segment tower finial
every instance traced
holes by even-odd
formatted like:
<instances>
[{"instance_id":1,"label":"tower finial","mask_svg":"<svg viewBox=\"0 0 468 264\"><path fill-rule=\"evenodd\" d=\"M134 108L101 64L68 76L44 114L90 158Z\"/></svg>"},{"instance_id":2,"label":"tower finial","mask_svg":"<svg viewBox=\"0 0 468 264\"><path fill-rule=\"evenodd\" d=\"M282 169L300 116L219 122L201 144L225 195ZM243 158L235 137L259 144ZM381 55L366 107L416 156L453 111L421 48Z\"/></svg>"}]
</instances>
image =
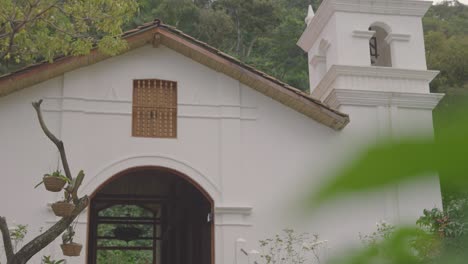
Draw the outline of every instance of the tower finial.
<instances>
[{"instance_id":1,"label":"tower finial","mask_svg":"<svg viewBox=\"0 0 468 264\"><path fill-rule=\"evenodd\" d=\"M308 9L308 13L306 18L305 19L306 24L309 25L313 18L315 14L313 9L312 6L313 5L309 5Z\"/></svg>"}]
</instances>

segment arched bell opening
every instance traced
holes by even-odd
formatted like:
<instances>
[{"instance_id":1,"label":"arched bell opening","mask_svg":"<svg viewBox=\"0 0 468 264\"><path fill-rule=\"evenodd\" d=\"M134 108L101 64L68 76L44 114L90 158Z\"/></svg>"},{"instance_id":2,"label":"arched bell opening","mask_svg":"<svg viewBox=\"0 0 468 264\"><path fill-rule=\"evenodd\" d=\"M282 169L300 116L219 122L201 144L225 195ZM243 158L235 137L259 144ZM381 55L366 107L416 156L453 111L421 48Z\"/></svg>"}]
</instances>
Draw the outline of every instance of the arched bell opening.
<instances>
[{"instance_id":1,"label":"arched bell opening","mask_svg":"<svg viewBox=\"0 0 468 264\"><path fill-rule=\"evenodd\" d=\"M118 174L99 187L97 191L92 195L89 214L88 257L88 264L114 264L123 263L160 264L185 264L189 263L198 264L211 264L213 260L214 233L212 212L213 208L213 200L202 188L188 177L176 171L164 168L152 167L143 167L128 170Z\"/></svg>"},{"instance_id":2,"label":"arched bell opening","mask_svg":"<svg viewBox=\"0 0 468 264\"><path fill-rule=\"evenodd\" d=\"M382 23L375 23L368 29L375 32L374 36L369 40L369 44L371 63L372 66L392 67L391 50L390 46L386 40L390 31L389 27Z\"/></svg>"}]
</instances>

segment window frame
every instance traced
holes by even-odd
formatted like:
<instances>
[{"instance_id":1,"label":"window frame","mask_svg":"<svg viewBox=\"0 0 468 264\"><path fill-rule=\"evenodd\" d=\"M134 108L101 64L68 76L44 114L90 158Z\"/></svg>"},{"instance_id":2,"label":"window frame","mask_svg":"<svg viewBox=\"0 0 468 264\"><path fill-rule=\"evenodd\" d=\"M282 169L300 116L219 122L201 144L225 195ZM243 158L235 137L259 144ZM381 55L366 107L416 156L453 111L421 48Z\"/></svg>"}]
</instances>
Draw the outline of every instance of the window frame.
<instances>
[{"instance_id":1,"label":"window frame","mask_svg":"<svg viewBox=\"0 0 468 264\"><path fill-rule=\"evenodd\" d=\"M132 114L132 137L153 138L177 138L178 132L178 83L175 81L166 80L152 78L152 79L133 79Z\"/></svg>"}]
</instances>

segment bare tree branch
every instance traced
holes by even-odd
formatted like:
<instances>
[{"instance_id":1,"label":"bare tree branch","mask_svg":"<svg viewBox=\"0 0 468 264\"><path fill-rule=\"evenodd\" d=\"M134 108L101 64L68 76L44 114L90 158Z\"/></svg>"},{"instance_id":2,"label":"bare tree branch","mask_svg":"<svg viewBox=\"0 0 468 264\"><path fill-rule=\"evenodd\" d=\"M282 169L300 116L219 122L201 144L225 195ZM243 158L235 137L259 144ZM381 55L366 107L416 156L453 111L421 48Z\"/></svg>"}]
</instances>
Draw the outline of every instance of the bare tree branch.
<instances>
[{"instance_id":1,"label":"bare tree branch","mask_svg":"<svg viewBox=\"0 0 468 264\"><path fill-rule=\"evenodd\" d=\"M14 39L16 32L12 32L8 34L10 35L9 37L8 46L5 50L5 51L0 54L0 59L2 59L3 60L12 50L14 42ZM8 36L7 34L6 36Z\"/></svg>"},{"instance_id":2,"label":"bare tree branch","mask_svg":"<svg viewBox=\"0 0 468 264\"><path fill-rule=\"evenodd\" d=\"M82 182L84 177L84 173L81 170L74 182L73 181L66 158L63 142L50 132L43 119L40 107L42 100L32 103L32 104L36 111L41 128L48 138L56 145L60 152L62 159L62 163L66 174L72 183L67 187L66 192L69 196L73 196L74 203L76 206L70 217L63 217L63 218L43 233L35 238L24 246L15 254L13 251L11 240L5 218L0 217L0 227L3 235L5 247L7 254L7 264L25 264L36 254L51 243L70 226L77 217L89 204L89 200L87 196L78 199L77 194L78 189Z\"/></svg>"},{"instance_id":3,"label":"bare tree branch","mask_svg":"<svg viewBox=\"0 0 468 264\"><path fill-rule=\"evenodd\" d=\"M2 234L4 247L5 249L7 261L10 261L14 255L14 253L9 229L5 218L4 217L0 217L0 230Z\"/></svg>"},{"instance_id":4,"label":"bare tree branch","mask_svg":"<svg viewBox=\"0 0 468 264\"><path fill-rule=\"evenodd\" d=\"M42 101L43 100L40 100L36 102L31 103L36 111L40 125L43 131L50 140L55 144L58 149L60 153L62 163L66 177L71 181L73 180L72 174L71 174L67 159L63 142L57 138L54 134L52 134L46 125L43 119L42 113L40 108Z\"/></svg>"},{"instance_id":5,"label":"bare tree branch","mask_svg":"<svg viewBox=\"0 0 468 264\"><path fill-rule=\"evenodd\" d=\"M79 200L75 209L70 217L64 217L42 234L35 238L24 246L14 255L12 263L8 262L8 264L21 264L25 263L41 250L47 246L52 242L70 226L76 218L89 204L89 200L87 196L85 196Z\"/></svg>"},{"instance_id":6,"label":"bare tree branch","mask_svg":"<svg viewBox=\"0 0 468 264\"><path fill-rule=\"evenodd\" d=\"M52 4L43 9L38 9L41 11L35 15L31 18L32 13L38 6L40 0L36 0L33 4L29 2L29 7L27 12L25 12L24 18L20 20L15 20L18 12L14 12L17 10L17 1L14 1L15 6L13 9L13 17L6 20L11 24L12 32L0 34L0 39L9 38L9 43L7 47L0 55L0 59L3 60L8 54L12 52L15 44L15 35L28 24L33 22L41 17L45 14L51 9L55 7L59 4L61 0L58 0Z\"/></svg>"}]
</instances>

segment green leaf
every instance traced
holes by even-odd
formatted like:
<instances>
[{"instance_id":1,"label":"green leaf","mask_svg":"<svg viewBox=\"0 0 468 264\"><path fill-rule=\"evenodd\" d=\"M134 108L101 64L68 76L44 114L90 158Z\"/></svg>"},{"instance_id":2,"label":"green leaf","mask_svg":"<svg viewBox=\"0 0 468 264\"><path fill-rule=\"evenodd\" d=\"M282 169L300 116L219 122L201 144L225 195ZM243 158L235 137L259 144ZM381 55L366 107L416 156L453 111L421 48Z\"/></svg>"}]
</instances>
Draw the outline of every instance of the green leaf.
<instances>
[{"instance_id":1,"label":"green leaf","mask_svg":"<svg viewBox=\"0 0 468 264\"><path fill-rule=\"evenodd\" d=\"M43 184L43 181L39 182L37 185L36 184L34 188L36 189L38 187L42 184Z\"/></svg>"},{"instance_id":2,"label":"green leaf","mask_svg":"<svg viewBox=\"0 0 468 264\"><path fill-rule=\"evenodd\" d=\"M468 186L468 179L467 175L468 169L468 110L464 107L451 112L456 122L449 124L444 128L440 130L435 141L430 139L423 139L415 137L403 139L398 141L384 141L366 151L358 160L346 166L338 172L331 182L324 186L316 193L312 195L311 200L313 204L322 202L343 194L369 190L408 180L430 175L439 171L443 171L450 175L446 179L449 188L458 188Z\"/></svg>"}]
</instances>

